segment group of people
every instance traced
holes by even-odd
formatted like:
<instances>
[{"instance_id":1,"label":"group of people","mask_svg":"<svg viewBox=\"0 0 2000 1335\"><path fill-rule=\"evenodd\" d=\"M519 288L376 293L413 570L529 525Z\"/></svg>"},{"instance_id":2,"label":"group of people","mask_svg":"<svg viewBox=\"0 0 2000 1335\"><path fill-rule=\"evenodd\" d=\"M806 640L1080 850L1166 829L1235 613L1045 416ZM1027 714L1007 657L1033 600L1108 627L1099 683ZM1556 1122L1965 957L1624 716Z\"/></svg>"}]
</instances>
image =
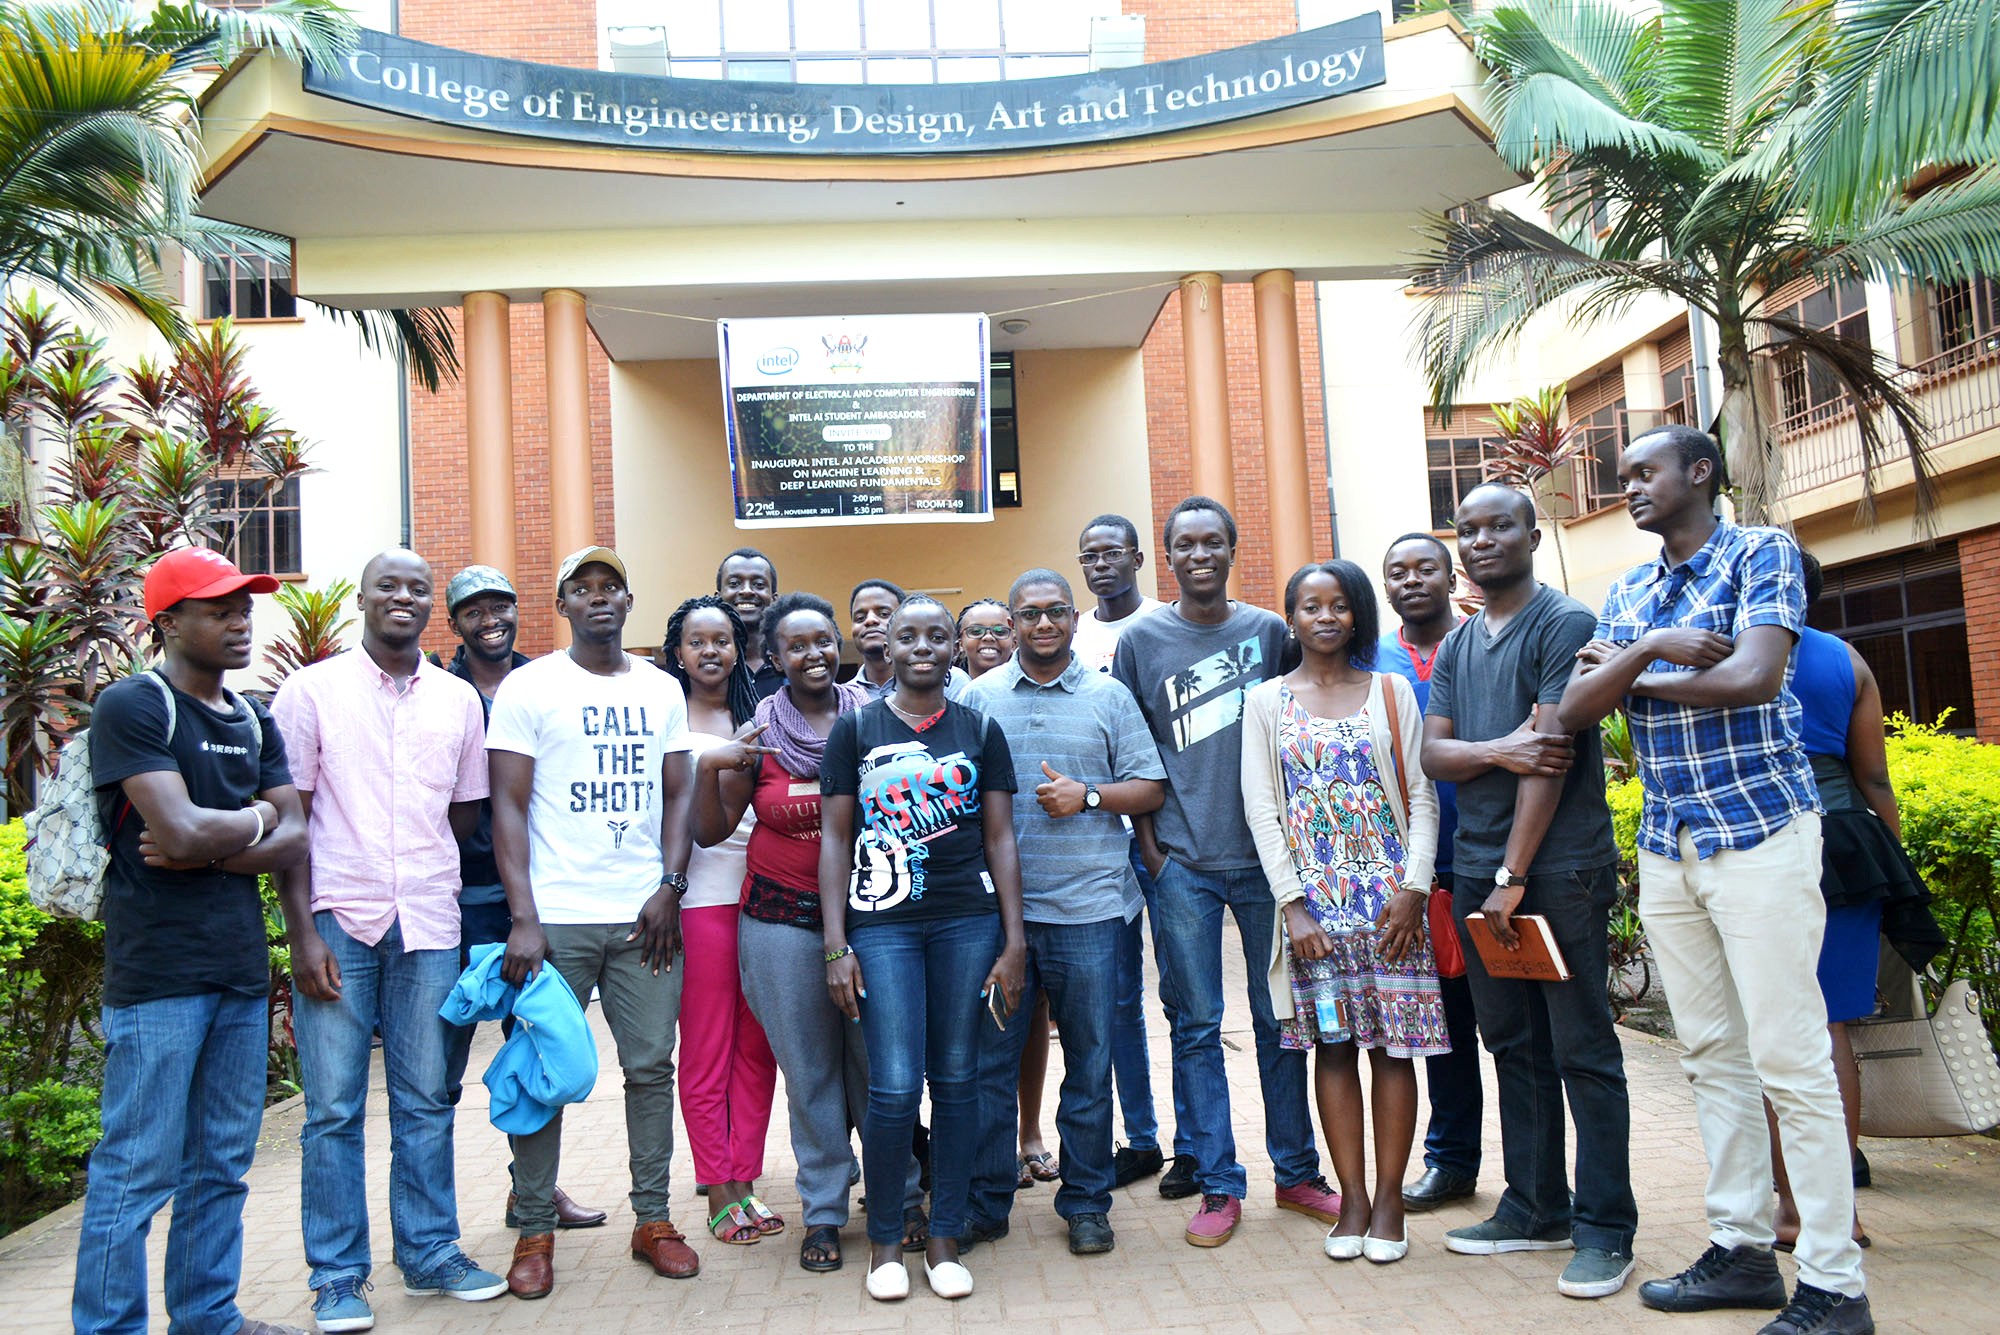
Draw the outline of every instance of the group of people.
<instances>
[{"instance_id":1,"label":"group of people","mask_svg":"<svg viewBox=\"0 0 2000 1335\"><path fill-rule=\"evenodd\" d=\"M274 874L288 925L304 1101L301 1225L320 1332L373 1327L362 1126L373 1040L379 1036L389 1097L392 1254L406 1291L472 1301L553 1291L556 1231L607 1222L558 1188L563 1114L510 1136L514 1255L502 1276L460 1249L452 1138L472 1030L439 1019L461 976L600 1002L623 1078L635 1257L671 1279L695 1276L700 1260L669 1208L676 1087L712 1239L752 1246L792 1228L758 1188L778 1076L789 1107L802 1267L837 1271L856 1183L867 1215L866 1292L884 1302L908 1296L910 1252L939 1297L973 1293L965 1253L1005 1238L1018 1191L1046 1179L1076 1255L1113 1251L1113 1189L1157 1174L1163 1197L1199 1197L1185 1240L1218 1248L1238 1230L1250 1184L1236 1149L1222 1036L1225 917L1240 935L1276 1205L1326 1224L1325 1255L1390 1265L1409 1253L1406 1214L1474 1195L1481 1163L1481 1040L1496 1066L1504 1189L1490 1217L1445 1233L1452 1253L1570 1252L1555 1287L1582 1300L1617 1294L1634 1272L1628 1090L1607 997L1607 924L1618 882L1597 723L1626 710L1645 787L1639 902L1665 982L1709 1155L1709 1249L1681 1273L1639 1285L1647 1307L1779 1309L1763 1335L1869 1332L1835 1022L1868 1013L1882 908L1922 896L1887 873L1825 908L1821 811L1891 866L1895 816L1865 664L1805 647L1806 567L1789 536L1718 519L1721 455L1702 432L1668 426L1633 441L1618 463L1632 517L1663 549L1616 584L1598 614L1535 579L1535 510L1519 490L1483 484L1458 505L1455 544L1414 532L1388 547L1379 578L1398 625L1382 634L1375 579L1352 561L1314 562L1289 575L1281 615L1230 598L1237 528L1221 503L1195 495L1174 506L1160 539L1178 599L1145 598L1140 532L1115 514L1085 524L1075 559L1091 608L1061 570L1037 566L960 614L880 578L852 590L845 619L749 548L723 559L714 590L677 606L653 661L623 649L635 594L617 552L591 546L561 561L555 598L570 644L532 662L515 652L516 593L503 572L473 565L443 587L457 649L448 665L419 651L435 602L433 571L412 551L383 552L362 572L360 648L291 674L267 710L222 685L249 661L251 596L274 585L198 548L163 556L145 580L161 666L101 694L90 739L113 861L106 906L104 1138L91 1160L73 1307L79 1332L143 1331L148 1221L173 1198L165 1287L176 1332L281 1335L236 1309L242 1202L264 1084L265 933L256 876ZM1569 968L1566 982L1495 974L1462 937L1472 917L1511 951L1525 913L1540 916ZM1146 1057L1143 954L1150 939L1171 1039L1173 1134L1164 1153ZM1042 1141L1040 1104L1051 1024L1061 1048L1057 1160ZM1806 680L1846 711L1807 760ZM1405 1182L1420 1115L1416 1059L1429 1068L1423 1172ZM1459 569L1481 596L1469 618L1454 608ZM1787 1292L1773 1250L1796 1251L1797 1287ZM1338 1185L1323 1176L1313 1107Z\"/></svg>"}]
</instances>

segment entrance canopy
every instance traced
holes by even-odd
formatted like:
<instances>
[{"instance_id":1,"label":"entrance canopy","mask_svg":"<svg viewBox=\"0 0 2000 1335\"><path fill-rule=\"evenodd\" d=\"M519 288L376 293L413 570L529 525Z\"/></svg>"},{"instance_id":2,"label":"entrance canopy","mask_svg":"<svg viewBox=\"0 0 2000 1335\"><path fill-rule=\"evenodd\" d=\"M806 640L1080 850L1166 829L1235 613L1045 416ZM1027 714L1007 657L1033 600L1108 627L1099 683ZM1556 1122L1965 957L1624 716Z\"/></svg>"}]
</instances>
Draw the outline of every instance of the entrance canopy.
<instances>
[{"instance_id":1,"label":"entrance canopy","mask_svg":"<svg viewBox=\"0 0 2000 1335\"><path fill-rule=\"evenodd\" d=\"M276 55L260 54L227 73L204 97L205 214L295 237L297 291L318 301L359 308L460 304L468 292L535 301L554 288L583 294L594 334L615 361L713 358L716 316L977 310L1027 321L1016 333L996 323L996 348L1138 347L1177 281L1195 271L1237 282L1276 269L1308 281L1395 277L1406 263L1420 215L1519 184L1495 154L1480 112L1483 74L1459 29L1441 14L1379 30L1364 18L1212 56L1075 78L947 90L826 90L765 85L763 115L785 98L819 116L827 138L763 146L716 124L749 85L719 86L521 65L374 35L343 72L308 75ZM899 100L942 96L963 103L960 143L922 144L888 130ZM618 80L624 115L650 104L652 121L628 146L603 141L606 97L594 80ZM1009 148L1003 131L1039 105L1043 129L1032 148ZM1062 106L1098 106L1066 135L1053 128ZM1155 107L1158 132L1133 132L1142 98ZM851 125L861 151L817 151ZM708 110L672 115L676 95ZM1112 105L1131 108L1121 125L1102 117ZM711 124L717 150L694 147ZM1297 79L1310 60L1324 80Z\"/></svg>"}]
</instances>

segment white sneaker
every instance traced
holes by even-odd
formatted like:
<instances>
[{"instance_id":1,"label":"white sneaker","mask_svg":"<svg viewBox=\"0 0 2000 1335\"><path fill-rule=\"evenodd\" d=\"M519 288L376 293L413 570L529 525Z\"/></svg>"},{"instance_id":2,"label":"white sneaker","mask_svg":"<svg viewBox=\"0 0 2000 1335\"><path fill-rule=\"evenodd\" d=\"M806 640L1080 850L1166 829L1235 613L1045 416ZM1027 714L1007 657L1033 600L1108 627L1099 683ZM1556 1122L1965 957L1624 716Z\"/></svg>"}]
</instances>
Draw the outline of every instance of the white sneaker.
<instances>
[{"instance_id":1,"label":"white sneaker","mask_svg":"<svg viewBox=\"0 0 2000 1335\"><path fill-rule=\"evenodd\" d=\"M925 1266L926 1277L934 1294L943 1299L961 1299L972 1294L975 1282L968 1269L961 1263L955 1260L945 1261L933 1267L926 1257Z\"/></svg>"},{"instance_id":2,"label":"white sneaker","mask_svg":"<svg viewBox=\"0 0 2000 1335\"><path fill-rule=\"evenodd\" d=\"M908 1269L900 1258L872 1269L867 1276L866 1287L869 1296L878 1301L898 1301L907 1298L910 1289Z\"/></svg>"}]
</instances>

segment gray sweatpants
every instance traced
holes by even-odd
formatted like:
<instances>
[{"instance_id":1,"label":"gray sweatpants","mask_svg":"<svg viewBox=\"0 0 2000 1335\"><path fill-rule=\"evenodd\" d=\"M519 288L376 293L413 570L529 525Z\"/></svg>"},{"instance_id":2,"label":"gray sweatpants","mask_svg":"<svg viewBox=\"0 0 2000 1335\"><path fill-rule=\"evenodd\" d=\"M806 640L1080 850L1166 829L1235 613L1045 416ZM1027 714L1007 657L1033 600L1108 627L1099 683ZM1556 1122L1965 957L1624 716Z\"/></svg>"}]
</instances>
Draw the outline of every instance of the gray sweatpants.
<instances>
[{"instance_id":1,"label":"gray sweatpants","mask_svg":"<svg viewBox=\"0 0 2000 1335\"><path fill-rule=\"evenodd\" d=\"M674 1052L684 971L677 968L655 975L641 963L642 941L626 942L633 924L545 925L549 965L555 966L584 1005L596 988L615 1042L624 1081L632 1207L640 1224L669 1219L669 1169L674 1146ZM525 1235L551 1232L557 1224L552 1197L557 1183L563 1117L560 1113L532 1135L510 1136L520 1231Z\"/></svg>"},{"instance_id":2,"label":"gray sweatpants","mask_svg":"<svg viewBox=\"0 0 2000 1335\"><path fill-rule=\"evenodd\" d=\"M784 1079L794 1155L798 1165L796 1184L807 1227L846 1225L849 1218L849 1173L853 1158L851 1129L860 1127L867 1108L868 1068L861 1028L835 1009L827 990L822 936L817 931L742 917L737 945L744 997L764 1029ZM920 1169L913 1156L906 1185L905 1208L921 1204Z\"/></svg>"}]
</instances>

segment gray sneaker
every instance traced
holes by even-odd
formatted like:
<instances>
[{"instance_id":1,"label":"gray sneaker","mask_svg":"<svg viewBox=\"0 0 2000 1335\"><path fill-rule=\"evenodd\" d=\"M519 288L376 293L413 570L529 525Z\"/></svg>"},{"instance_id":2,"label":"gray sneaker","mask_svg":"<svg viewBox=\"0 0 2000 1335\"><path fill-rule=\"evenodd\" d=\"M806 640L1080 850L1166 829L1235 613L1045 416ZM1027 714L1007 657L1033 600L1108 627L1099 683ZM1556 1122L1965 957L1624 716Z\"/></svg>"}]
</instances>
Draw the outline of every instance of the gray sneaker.
<instances>
[{"instance_id":1,"label":"gray sneaker","mask_svg":"<svg viewBox=\"0 0 2000 1335\"><path fill-rule=\"evenodd\" d=\"M1606 1297L1617 1293L1624 1287L1635 1267L1635 1259L1630 1255L1586 1246L1577 1248L1574 1256L1561 1273L1557 1285L1559 1293L1570 1298L1593 1299Z\"/></svg>"},{"instance_id":2,"label":"gray sneaker","mask_svg":"<svg viewBox=\"0 0 2000 1335\"><path fill-rule=\"evenodd\" d=\"M1574 1245L1566 1227L1536 1235L1531 1235L1494 1217L1476 1224L1449 1230L1445 1235L1446 1248L1455 1253L1471 1255L1490 1255L1515 1252L1570 1250Z\"/></svg>"}]
</instances>

